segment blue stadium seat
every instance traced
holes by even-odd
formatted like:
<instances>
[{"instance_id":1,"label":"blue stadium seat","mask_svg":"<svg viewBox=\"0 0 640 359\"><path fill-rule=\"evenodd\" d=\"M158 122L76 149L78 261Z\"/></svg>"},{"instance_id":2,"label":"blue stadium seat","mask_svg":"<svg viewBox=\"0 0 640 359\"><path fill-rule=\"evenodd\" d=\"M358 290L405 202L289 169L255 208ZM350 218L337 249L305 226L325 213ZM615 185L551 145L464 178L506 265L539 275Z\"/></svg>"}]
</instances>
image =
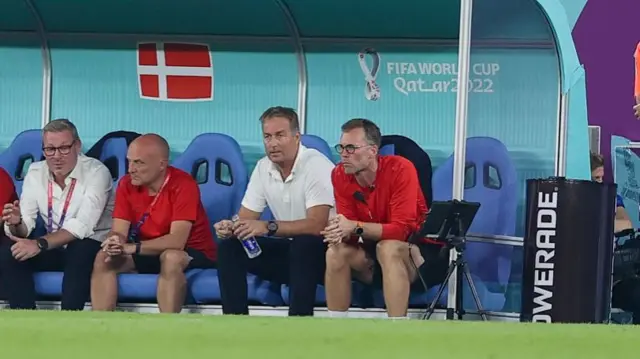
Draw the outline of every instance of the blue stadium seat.
<instances>
[{"instance_id":1,"label":"blue stadium seat","mask_svg":"<svg viewBox=\"0 0 640 359\"><path fill-rule=\"evenodd\" d=\"M137 302L141 301L156 302L157 284L158 276L149 274L120 274L118 280L118 300L121 302ZM62 288L63 272L39 272L34 274L36 293L41 296L60 298L62 293ZM187 276L188 288L191 288L191 284L195 275L203 270L196 269L187 272ZM186 297L185 304L190 304L194 303L193 296L189 290Z\"/></svg>"},{"instance_id":2,"label":"blue stadium seat","mask_svg":"<svg viewBox=\"0 0 640 359\"><path fill-rule=\"evenodd\" d=\"M139 133L128 131L112 131L103 136L89 149L85 153L86 156L99 160L108 168L110 172L115 185L128 171L127 150L130 143L140 136Z\"/></svg>"},{"instance_id":3,"label":"blue stadium seat","mask_svg":"<svg viewBox=\"0 0 640 359\"><path fill-rule=\"evenodd\" d=\"M306 147L315 149L324 154L327 158L333 162L335 162L333 157L331 148L325 140L315 135L305 134L301 136L301 140L302 144Z\"/></svg>"},{"instance_id":4,"label":"blue stadium seat","mask_svg":"<svg viewBox=\"0 0 640 359\"><path fill-rule=\"evenodd\" d=\"M43 159L42 148L42 132L38 129L24 131L17 135L8 148L0 154L0 167L4 168L9 174L13 178L17 193L21 195L22 184L30 163L39 161Z\"/></svg>"},{"instance_id":5,"label":"blue stadium seat","mask_svg":"<svg viewBox=\"0 0 640 359\"><path fill-rule=\"evenodd\" d=\"M207 269L198 274L195 278L191 287L194 299L197 304L219 304L221 300L217 270L215 269ZM248 290L248 298L251 303L256 303L271 306L282 306L284 302L280 294L279 289L280 285L259 279L256 275L249 274L247 278Z\"/></svg>"},{"instance_id":6,"label":"blue stadium seat","mask_svg":"<svg viewBox=\"0 0 640 359\"><path fill-rule=\"evenodd\" d=\"M104 143L99 159L103 163L108 167L114 181L114 184L118 182L120 178L124 176L127 172L127 152L128 146L125 138L109 138Z\"/></svg>"},{"instance_id":7,"label":"blue stadium seat","mask_svg":"<svg viewBox=\"0 0 640 359\"><path fill-rule=\"evenodd\" d=\"M393 144L389 144L382 146L379 150L379 154L383 156L388 155L394 155L395 153L395 145Z\"/></svg>"},{"instance_id":8,"label":"blue stadium seat","mask_svg":"<svg viewBox=\"0 0 640 359\"><path fill-rule=\"evenodd\" d=\"M481 206L470 228L469 233L489 235L515 235L517 203L517 176L514 164L510 158L506 146L496 139L488 137L467 138L464 200L480 202ZM482 294L482 289L478 288L485 309L501 310L506 300L505 293L510 277L513 246L471 241L467 245L465 257L477 285L482 285L487 292ZM450 200L452 195L453 155L435 170L433 179L434 200Z\"/></svg>"},{"instance_id":9,"label":"blue stadium seat","mask_svg":"<svg viewBox=\"0 0 640 359\"><path fill-rule=\"evenodd\" d=\"M198 181L201 192L201 198L209 219L213 224L223 219L228 219L238 211L243 196L247 186L248 176L240 146L233 138L227 135L215 133L206 133L197 136L180 156L173 161L172 165L189 173Z\"/></svg>"}]
</instances>

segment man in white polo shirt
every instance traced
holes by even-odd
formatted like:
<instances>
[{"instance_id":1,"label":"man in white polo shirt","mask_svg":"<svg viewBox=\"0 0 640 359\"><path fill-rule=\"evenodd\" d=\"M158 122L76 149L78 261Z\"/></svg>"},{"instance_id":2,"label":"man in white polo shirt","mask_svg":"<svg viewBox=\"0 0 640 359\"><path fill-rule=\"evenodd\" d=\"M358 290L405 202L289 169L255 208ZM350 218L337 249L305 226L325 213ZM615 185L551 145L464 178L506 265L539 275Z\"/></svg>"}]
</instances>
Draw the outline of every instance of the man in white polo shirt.
<instances>
[{"instance_id":1,"label":"man in white polo shirt","mask_svg":"<svg viewBox=\"0 0 640 359\"><path fill-rule=\"evenodd\" d=\"M252 174L238 215L240 219L235 224L227 219L215 224L216 233L220 241L218 252L218 263L219 281L224 314L248 314L247 285L246 276L248 271L263 279L290 285L290 301L289 316L309 316L313 314L317 283L322 284L325 267L325 246L320 233L326 226L334 204L331 174L334 165L325 155L314 149L307 148L301 144L298 116L292 108L272 107L265 111L261 117L264 144L267 155L258 162ZM263 253L250 260L239 239L255 237ZM260 221L260 217L268 205L276 221Z\"/></svg>"},{"instance_id":2,"label":"man in white polo shirt","mask_svg":"<svg viewBox=\"0 0 640 359\"><path fill-rule=\"evenodd\" d=\"M103 240L110 228L113 205L112 179L109 170L98 160L84 156L81 152L82 145L75 125L65 118L49 122L43 129L43 152L46 160L32 163L25 177L20 200L4 205L2 216L5 232L11 238L0 245L0 266L11 309L35 309L36 292L34 286L33 271L63 271L61 306L63 310L82 310L89 296L93 263ZM35 227L38 215L43 221L47 230L46 235L35 239L29 239Z\"/></svg>"}]
</instances>

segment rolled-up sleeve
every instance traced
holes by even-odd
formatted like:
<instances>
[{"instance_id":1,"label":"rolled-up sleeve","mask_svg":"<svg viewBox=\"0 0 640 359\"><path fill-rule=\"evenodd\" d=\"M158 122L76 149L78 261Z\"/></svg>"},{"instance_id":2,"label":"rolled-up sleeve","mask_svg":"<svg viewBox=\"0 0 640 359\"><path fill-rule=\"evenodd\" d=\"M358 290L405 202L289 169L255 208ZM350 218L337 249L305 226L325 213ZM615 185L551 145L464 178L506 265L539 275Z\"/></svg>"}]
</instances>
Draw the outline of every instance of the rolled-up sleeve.
<instances>
[{"instance_id":1,"label":"rolled-up sleeve","mask_svg":"<svg viewBox=\"0 0 640 359\"><path fill-rule=\"evenodd\" d=\"M260 161L254 169L250 178L245 194L241 203L241 205L252 212L261 213L263 212L267 205L265 194L260 172L262 164Z\"/></svg>"},{"instance_id":2,"label":"rolled-up sleeve","mask_svg":"<svg viewBox=\"0 0 640 359\"><path fill-rule=\"evenodd\" d=\"M87 184L80 207L76 216L71 218L67 218L61 228L71 233L75 238L82 239L90 237L94 234L94 230L104 211L112 189L113 184L111 176L108 169L104 166L100 166L87 174Z\"/></svg>"}]
</instances>

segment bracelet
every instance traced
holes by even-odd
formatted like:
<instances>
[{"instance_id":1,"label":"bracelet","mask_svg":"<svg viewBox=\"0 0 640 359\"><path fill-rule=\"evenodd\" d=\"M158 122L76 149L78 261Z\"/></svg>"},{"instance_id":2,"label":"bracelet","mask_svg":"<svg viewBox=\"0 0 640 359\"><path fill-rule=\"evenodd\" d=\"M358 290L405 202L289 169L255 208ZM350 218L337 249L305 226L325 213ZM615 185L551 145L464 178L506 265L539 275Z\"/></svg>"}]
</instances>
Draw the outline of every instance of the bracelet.
<instances>
[{"instance_id":1,"label":"bracelet","mask_svg":"<svg viewBox=\"0 0 640 359\"><path fill-rule=\"evenodd\" d=\"M136 242L135 245L135 255L139 255L141 250L141 242Z\"/></svg>"}]
</instances>

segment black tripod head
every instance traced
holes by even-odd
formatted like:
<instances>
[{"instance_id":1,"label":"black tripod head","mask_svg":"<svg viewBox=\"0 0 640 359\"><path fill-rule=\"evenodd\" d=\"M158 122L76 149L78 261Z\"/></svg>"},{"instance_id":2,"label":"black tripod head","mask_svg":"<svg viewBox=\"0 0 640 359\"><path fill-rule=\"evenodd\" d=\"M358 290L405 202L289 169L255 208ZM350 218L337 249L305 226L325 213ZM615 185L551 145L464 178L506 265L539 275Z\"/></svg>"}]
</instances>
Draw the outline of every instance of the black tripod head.
<instances>
[{"instance_id":1,"label":"black tripod head","mask_svg":"<svg viewBox=\"0 0 640 359\"><path fill-rule=\"evenodd\" d=\"M459 252L464 251L466 240L466 234L480 206L479 202L470 202L455 200L450 201L434 201L420 230L413 235L411 241L416 243L425 237L436 240L445 244L447 248L454 248Z\"/></svg>"}]
</instances>

